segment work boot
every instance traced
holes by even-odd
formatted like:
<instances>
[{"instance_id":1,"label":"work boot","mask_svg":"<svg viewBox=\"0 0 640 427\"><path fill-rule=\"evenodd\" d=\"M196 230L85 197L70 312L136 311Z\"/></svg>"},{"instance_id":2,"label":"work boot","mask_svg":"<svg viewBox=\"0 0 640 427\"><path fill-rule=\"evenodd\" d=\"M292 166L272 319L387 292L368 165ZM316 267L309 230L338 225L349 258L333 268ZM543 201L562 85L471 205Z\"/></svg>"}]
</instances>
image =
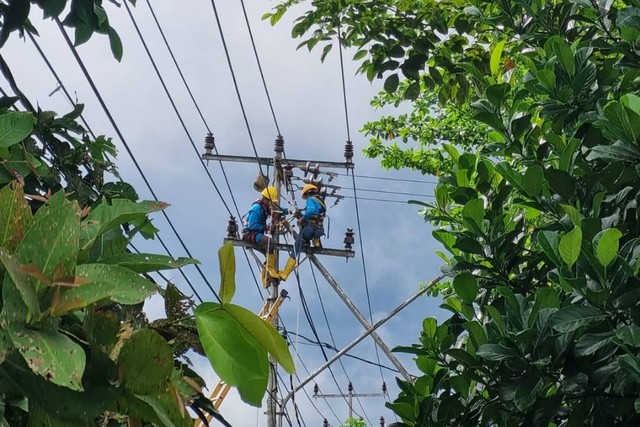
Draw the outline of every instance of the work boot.
<instances>
[{"instance_id":1,"label":"work boot","mask_svg":"<svg viewBox=\"0 0 640 427\"><path fill-rule=\"evenodd\" d=\"M283 270L279 272L279 276L282 281L286 280L294 269L296 268L297 264L296 259L291 257L289 257L285 266Z\"/></svg>"},{"instance_id":2,"label":"work boot","mask_svg":"<svg viewBox=\"0 0 640 427\"><path fill-rule=\"evenodd\" d=\"M266 261L263 265L261 273L261 278L263 285L265 288L269 287L269 279L273 279L277 280L280 278L279 273L277 270L275 253L266 253Z\"/></svg>"}]
</instances>

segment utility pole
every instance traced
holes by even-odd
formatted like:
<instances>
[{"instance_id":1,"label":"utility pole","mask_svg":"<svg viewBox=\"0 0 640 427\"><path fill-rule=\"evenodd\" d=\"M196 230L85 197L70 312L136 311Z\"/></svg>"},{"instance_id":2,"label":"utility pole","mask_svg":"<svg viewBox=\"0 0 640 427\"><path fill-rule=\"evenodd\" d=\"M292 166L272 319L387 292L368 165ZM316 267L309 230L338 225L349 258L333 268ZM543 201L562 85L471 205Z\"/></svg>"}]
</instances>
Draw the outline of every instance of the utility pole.
<instances>
[{"instance_id":1,"label":"utility pole","mask_svg":"<svg viewBox=\"0 0 640 427\"><path fill-rule=\"evenodd\" d=\"M325 176L330 183L337 174L320 168L353 170L353 144L348 140L344 148L344 162L321 161L284 158L284 139L279 134L275 141L273 158L213 154L214 144L213 137L205 138L205 152L202 156L202 160L208 160L248 163L255 163L273 168L272 184L278 191L278 205L280 205L282 193L280 190L284 187L285 193L291 194L293 201L295 196L294 181L300 181L305 184L314 184L325 198L335 198L337 204L343 197L337 194L339 186L323 182ZM365 328L372 331L371 326L348 298L344 292L319 263L315 255L324 255L351 258L355 257L355 253L352 249L354 234L352 229L347 229L344 239L345 249L311 247L306 249L307 255L300 263L307 259L314 263ZM270 357L270 373L267 390L268 394L266 411L267 419L267 427L277 427L276 416L280 417L281 424L287 399L277 402L277 363ZM286 220L283 227L279 222L278 215L272 214L272 224L277 224L272 231L272 245L276 255L276 267L279 266L278 255L280 251L293 252L293 245L280 243L280 234L292 231ZM234 246L244 247L252 250L255 246L238 238L237 234L238 228L233 216L229 219L228 234L224 241L231 241ZM374 331L372 335L377 344L408 381L413 380L378 335ZM277 301L279 280L266 275L270 294L269 301ZM276 314L270 321L274 327L278 327L278 318ZM303 177L296 176L294 170L303 172ZM258 188L260 179L254 186L259 192L264 188ZM351 390L349 395L356 396ZM260 170L260 177L264 176Z\"/></svg>"},{"instance_id":2,"label":"utility pole","mask_svg":"<svg viewBox=\"0 0 640 427\"><path fill-rule=\"evenodd\" d=\"M347 388L348 392L346 395L342 393L332 394L326 394L320 393L319 388L317 384L314 385L314 391L313 398L341 398L346 399L349 407L349 413L348 418L353 418L353 398L366 397L383 397L387 395L386 383L383 382L382 387L382 393L354 393L353 385L350 381Z\"/></svg>"}]
</instances>

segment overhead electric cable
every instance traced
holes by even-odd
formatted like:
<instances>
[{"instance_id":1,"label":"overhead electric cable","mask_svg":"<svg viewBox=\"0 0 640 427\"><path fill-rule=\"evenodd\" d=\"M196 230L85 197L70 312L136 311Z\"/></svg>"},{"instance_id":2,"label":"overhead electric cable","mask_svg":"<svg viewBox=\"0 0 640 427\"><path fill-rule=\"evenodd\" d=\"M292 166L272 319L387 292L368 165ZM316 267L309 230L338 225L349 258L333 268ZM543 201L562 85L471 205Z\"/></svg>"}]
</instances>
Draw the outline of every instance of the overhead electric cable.
<instances>
[{"instance_id":1,"label":"overhead electric cable","mask_svg":"<svg viewBox=\"0 0 640 427\"><path fill-rule=\"evenodd\" d=\"M127 152L150 192L156 201L160 201L159 200L138 162L121 132L96 86L85 65L59 19L56 16L55 20L66 42L94 93L116 133L120 139ZM189 250L167 214L163 209L161 212L183 248L189 257L193 258ZM198 265L195 263L195 267L209 289L219 302L221 301L219 296Z\"/></svg>"},{"instance_id":2,"label":"overhead electric cable","mask_svg":"<svg viewBox=\"0 0 640 427\"><path fill-rule=\"evenodd\" d=\"M354 195L354 201L355 207L360 250L362 263L364 281L366 293L370 324L373 324L372 309L368 280L363 241L363 236L361 228L361 222L360 218L355 176L352 173L352 179ZM346 83L344 65L342 39L340 22L338 24L338 46L342 88L345 117L347 140L351 141L349 121L348 105L346 87ZM380 359L378 346L377 343L374 347L377 361L380 365ZM380 373L383 382L385 382L384 375L381 368Z\"/></svg>"},{"instance_id":3,"label":"overhead electric cable","mask_svg":"<svg viewBox=\"0 0 640 427\"><path fill-rule=\"evenodd\" d=\"M278 135L282 135L280 130L274 109L268 88L264 74L259 56L257 50L250 23L248 17L245 5L244 0L240 0L245 20L250 38L254 54L260 74L265 92L271 112L274 122L276 129Z\"/></svg>"},{"instance_id":4,"label":"overhead electric cable","mask_svg":"<svg viewBox=\"0 0 640 427\"><path fill-rule=\"evenodd\" d=\"M207 167L202 159L193 139L185 123L161 74L153 57L133 15L127 2L128 1L123 2L137 34L151 63L158 78L185 133L204 170L208 177L210 182L214 188L228 213L232 216L232 213L230 209Z\"/></svg>"},{"instance_id":5,"label":"overhead electric cable","mask_svg":"<svg viewBox=\"0 0 640 427\"><path fill-rule=\"evenodd\" d=\"M371 179L389 181L407 182L423 184L438 184L438 182L436 181L421 180L387 177L377 176L352 174L346 173L336 173L336 175L344 176L348 176L353 175L358 178Z\"/></svg>"},{"instance_id":6,"label":"overhead electric cable","mask_svg":"<svg viewBox=\"0 0 640 427\"><path fill-rule=\"evenodd\" d=\"M261 174L265 176L262 166L251 130L242 98L239 89L237 80L230 57L229 51L221 24L215 0L211 0L211 3L224 50L227 61L232 78L235 90L239 103L249 137Z\"/></svg>"},{"instance_id":7,"label":"overhead electric cable","mask_svg":"<svg viewBox=\"0 0 640 427\"><path fill-rule=\"evenodd\" d=\"M73 99L63 83L49 60L37 42L33 35L29 31L25 31L25 32L38 52L52 74L56 80L59 86L72 106L75 108L77 104ZM91 136L94 140L97 139L95 135L82 114L79 115L80 119L87 130Z\"/></svg>"},{"instance_id":8,"label":"overhead electric cable","mask_svg":"<svg viewBox=\"0 0 640 427\"><path fill-rule=\"evenodd\" d=\"M175 56L162 27L149 0L145 0L149 8L154 21L162 38L172 60L189 95L191 100L203 123L208 133L213 134L212 130L204 116L200 107L194 95ZM229 180L223 165L222 161L218 161L224 179L236 212L239 218L242 216L240 212L234 195L230 185ZM259 293L262 297L262 292L257 280L255 272L252 266L247 253L247 249L243 247L243 252L248 265ZM214 150L217 156L218 152L217 147L214 144ZM201 158L198 152L198 159L202 159Z\"/></svg>"},{"instance_id":9,"label":"overhead electric cable","mask_svg":"<svg viewBox=\"0 0 640 427\"><path fill-rule=\"evenodd\" d=\"M328 318L317 280L313 266L310 262L309 264L321 307L330 337L334 347L336 347L336 343ZM357 401L365 416L370 425L373 425L366 412L359 397L356 395L356 401ZM348 381L352 384L352 382L341 358L338 361ZM319 340L318 345L322 346Z\"/></svg>"}]
</instances>

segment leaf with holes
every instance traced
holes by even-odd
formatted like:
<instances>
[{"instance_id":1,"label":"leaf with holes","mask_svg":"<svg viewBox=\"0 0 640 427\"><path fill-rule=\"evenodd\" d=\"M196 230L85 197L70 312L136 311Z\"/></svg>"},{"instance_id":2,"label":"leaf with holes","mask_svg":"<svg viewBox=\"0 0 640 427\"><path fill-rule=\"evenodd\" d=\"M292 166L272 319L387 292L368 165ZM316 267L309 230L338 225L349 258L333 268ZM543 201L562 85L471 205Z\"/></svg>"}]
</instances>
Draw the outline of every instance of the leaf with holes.
<instances>
[{"instance_id":1,"label":"leaf with holes","mask_svg":"<svg viewBox=\"0 0 640 427\"><path fill-rule=\"evenodd\" d=\"M16 249L15 254L16 259L23 265L35 265L47 278L52 279L56 276L73 277L78 255L78 246L80 227L80 221L77 203L63 200L58 206L46 205L40 208L34 216L22 240ZM43 287L35 282L36 289Z\"/></svg>"},{"instance_id":2,"label":"leaf with holes","mask_svg":"<svg viewBox=\"0 0 640 427\"><path fill-rule=\"evenodd\" d=\"M33 115L30 113L18 112L11 112L0 115L0 148L6 149L13 145L22 141L30 135L33 129L34 121Z\"/></svg>"},{"instance_id":3,"label":"leaf with holes","mask_svg":"<svg viewBox=\"0 0 640 427\"><path fill-rule=\"evenodd\" d=\"M192 258L181 257L176 259L169 256L141 253L123 253L101 260L101 264L118 265L138 273L144 273L170 269L180 268L187 265L194 264L199 264L199 261Z\"/></svg>"},{"instance_id":4,"label":"leaf with holes","mask_svg":"<svg viewBox=\"0 0 640 427\"><path fill-rule=\"evenodd\" d=\"M55 384L79 391L83 390L81 382L84 371L86 360L83 348L65 335L61 334L54 330L42 329L37 330L28 328L18 323L9 323L7 330L13 344L20 353L32 371Z\"/></svg>"},{"instance_id":5,"label":"leaf with holes","mask_svg":"<svg viewBox=\"0 0 640 427\"><path fill-rule=\"evenodd\" d=\"M136 203L126 199L113 199L110 204L103 201L84 219L81 226L80 245L82 250L88 250L99 235L107 231L124 223L143 218L146 214L167 208L169 204L163 202L149 201L145 201Z\"/></svg>"},{"instance_id":6,"label":"leaf with holes","mask_svg":"<svg viewBox=\"0 0 640 427\"><path fill-rule=\"evenodd\" d=\"M117 265L97 264L86 264L77 266L76 272L77 277L90 280L90 282L80 286L63 290L59 300L55 306L51 308L52 314L59 315L75 310L104 299L109 299L120 304L136 304L141 302L156 291L155 285L131 270Z\"/></svg>"},{"instance_id":7,"label":"leaf with holes","mask_svg":"<svg viewBox=\"0 0 640 427\"><path fill-rule=\"evenodd\" d=\"M140 394L151 394L159 392L165 389L171 377L173 366L173 352L167 342L156 331L146 328L135 332L129 339L125 341L119 354L117 363L121 374L123 385L129 392Z\"/></svg>"},{"instance_id":8,"label":"leaf with holes","mask_svg":"<svg viewBox=\"0 0 640 427\"><path fill-rule=\"evenodd\" d=\"M0 191L0 247L4 247L10 250L14 250L23 237L26 228L32 218L32 214L24 195L23 187L17 183L4 186Z\"/></svg>"}]
</instances>

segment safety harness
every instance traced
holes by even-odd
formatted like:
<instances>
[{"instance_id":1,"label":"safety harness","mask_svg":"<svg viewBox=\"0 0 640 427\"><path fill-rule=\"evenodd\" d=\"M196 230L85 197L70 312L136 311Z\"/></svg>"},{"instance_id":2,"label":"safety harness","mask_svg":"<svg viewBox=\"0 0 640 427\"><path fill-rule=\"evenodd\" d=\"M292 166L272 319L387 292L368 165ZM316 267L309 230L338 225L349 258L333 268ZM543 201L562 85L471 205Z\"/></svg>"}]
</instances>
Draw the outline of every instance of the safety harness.
<instances>
[{"instance_id":1,"label":"safety harness","mask_svg":"<svg viewBox=\"0 0 640 427\"><path fill-rule=\"evenodd\" d=\"M248 215L248 211L241 219L243 225L242 236L242 240L249 243L254 244L258 243L256 238L258 234L263 233L265 231L254 230L248 229L249 225L247 217ZM261 200L257 200L251 205L258 204L262 210L266 219L269 213L265 208L260 201ZM265 226L266 229L266 223Z\"/></svg>"},{"instance_id":2,"label":"safety harness","mask_svg":"<svg viewBox=\"0 0 640 427\"><path fill-rule=\"evenodd\" d=\"M314 194L313 198L321 205L322 209L321 213L312 216L308 218L307 222L312 225L320 227L322 228L326 213L326 206L324 200L320 197Z\"/></svg>"}]
</instances>

